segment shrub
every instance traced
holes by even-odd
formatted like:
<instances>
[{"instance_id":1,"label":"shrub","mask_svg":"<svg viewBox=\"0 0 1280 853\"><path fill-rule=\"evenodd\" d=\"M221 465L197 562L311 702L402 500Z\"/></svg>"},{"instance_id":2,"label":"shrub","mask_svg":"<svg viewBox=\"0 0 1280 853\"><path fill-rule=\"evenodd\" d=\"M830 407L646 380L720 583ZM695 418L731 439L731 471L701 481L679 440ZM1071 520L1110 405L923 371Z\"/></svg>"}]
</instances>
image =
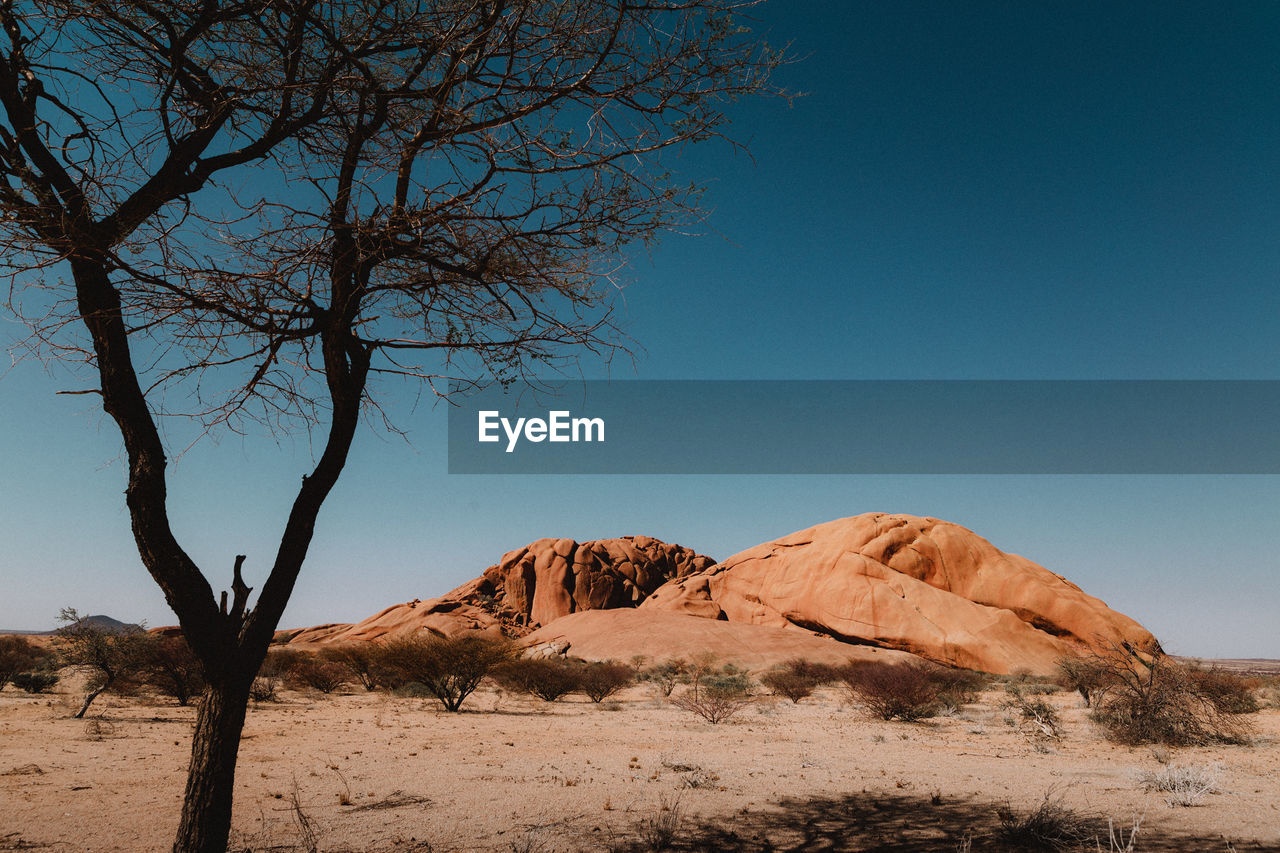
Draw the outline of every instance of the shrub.
<instances>
[{"instance_id":1,"label":"shrub","mask_svg":"<svg viewBox=\"0 0 1280 853\"><path fill-rule=\"evenodd\" d=\"M1113 682L1112 673L1105 663L1095 657L1064 655L1056 661L1057 678L1060 685L1067 689L1074 690L1079 693L1087 707L1091 707L1097 695Z\"/></svg>"},{"instance_id":2,"label":"shrub","mask_svg":"<svg viewBox=\"0 0 1280 853\"><path fill-rule=\"evenodd\" d=\"M670 659L642 671L639 677L641 681L652 682L664 696L669 697L677 685L688 681L689 664L682 659Z\"/></svg>"},{"instance_id":3,"label":"shrub","mask_svg":"<svg viewBox=\"0 0 1280 853\"><path fill-rule=\"evenodd\" d=\"M841 670L841 676L851 697L875 716L886 721L895 719L914 721L934 716L940 705L940 698L944 692L944 682L936 677L937 668L925 663L853 663Z\"/></svg>"},{"instance_id":4,"label":"shrub","mask_svg":"<svg viewBox=\"0 0 1280 853\"><path fill-rule=\"evenodd\" d=\"M292 664L289 675L292 682L328 694L348 682L348 668L334 661L325 659L317 655L306 655Z\"/></svg>"},{"instance_id":5,"label":"shrub","mask_svg":"<svg viewBox=\"0 0 1280 853\"><path fill-rule=\"evenodd\" d=\"M60 679L59 675L51 669L37 669L31 671L14 674L10 679L14 685L25 692L34 694L43 693L52 688Z\"/></svg>"},{"instance_id":6,"label":"shrub","mask_svg":"<svg viewBox=\"0 0 1280 853\"><path fill-rule=\"evenodd\" d=\"M1092 819L1066 807L1051 789L1036 808L1024 814L1016 812L1006 805L996 812L1000 823L998 834L1000 839L1015 849L1030 851L1064 851L1078 848L1097 836L1091 830Z\"/></svg>"},{"instance_id":7,"label":"shrub","mask_svg":"<svg viewBox=\"0 0 1280 853\"><path fill-rule=\"evenodd\" d=\"M322 658L345 667L349 675L367 691L374 691L380 685L376 647L370 642L355 642L323 647L320 653Z\"/></svg>"},{"instance_id":8,"label":"shrub","mask_svg":"<svg viewBox=\"0 0 1280 853\"><path fill-rule=\"evenodd\" d=\"M380 665L394 672L405 682L418 681L439 701L446 711L456 712L485 676L501 664L511 659L513 652L512 644L504 638L481 634L463 634L453 637L420 635L388 641L379 645L378 660Z\"/></svg>"},{"instance_id":9,"label":"shrub","mask_svg":"<svg viewBox=\"0 0 1280 853\"><path fill-rule=\"evenodd\" d=\"M1128 745L1159 743L1171 746L1200 745L1212 743L1241 743L1247 740L1249 727L1238 714L1224 711L1217 703L1224 701L1213 686L1207 687L1193 669L1170 659L1158 650L1149 653L1118 644L1103 644L1095 658L1108 668L1110 683L1095 698L1093 717L1105 730L1109 739Z\"/></svg>"},{"instance_id":10,"label":"shrub","mask_svg":"<svg viewBox=\"0 0 1280 853\"><path fill-rule=\"evenodd\" d=\"M495 679L505 688L535 696L547 702L553 702L582 687L582 666L557 657L540 659L518 658L502 664L494 673Z\"/></svg>"},{"instance_id":11,"label":"shrub","mask_svg":"<svg viewBox=\"0 0 1280 853\"><path fill-rule=\"evenodd\" d=\"M1011 684L1008 688L1008 698L1002 703L1005 708L1015 711L1020 719L1023 732L1032 742L1041 743L1046 740L1058 740L1061 736L1061 719L1057 709L1042 697L1027 694Z\"/></svg>"},{"instance_id":12,"label":"shrub","mask_svg":"<svg viewBox=\"0 0 1280 853\"><path fill-rule=\"evenodd\" d=\"M1255 713L1261 708L1250 687L1248 680L1239 675L1217 667L1204 668L1197 665L1187 667L1187 673L1192 682L1197 693L1209 701L1221 712L1227 714L1242 714Z\"/></svg>"},{"instance_id":13,"label":"shrub","mask_svg":"<svg viewBox=\"0 0 1280 853\"><path fill-rule=\"evenodd\" d=\"M690 669L688 675L690 686L683 694L669 698L671 702L677 707L695 714L711 724L717 724L730 718L754 701L751 691L754 684L746 672L728 663L717 670L710 660L705 660Z\"/></svg>"},{"instance_id":14,"label":"shrub","mask_svg":"<svg viewBox=\"0 0 1280 853\"><path fill-rule=\"evenodd\" d=\"M580 669L580 688L592 702L597 703L630 685L635 678L634 671L630 666L614 661L589 663Z\"/></svg>"},{"instance_id":15,"label":"shrub","mask_svg":"<svg viewBox=\"0 0 1280 853\"><path fill-rule=\"evenodd\" d=\"M202 665L183 637L162 637L150 643L144 671L144 681L165 695L174 698L180 706L187 706L192 698L203 690L205 684Z\"/></svg>"},{"instance_id":16,"label":"shrub","mask_svg":"<svg viewBox=\"0 0 1280 853\"><path fill-rule=\"evenodd\" d=\"M23 637L17 636L0 636L0 691L13 679L15 675L31 671L42 658L47 658L50 654L47 650Z\"/></svg>"},{"instance_id":17,"label":"shrub","mask_svg":"<svg viewBox=\"0 0 1280 853\"><path fill-rule=\"evenodd\" d=\"M1143 771L1139 777L1139 782L1146 791L1167 792L1166 803L1171 806L1189 807L1199 805L1206 795L1221 793L1221 767L1216 765L1196 766L1173 765L1158 771Z\"/></svg>"}]
</instances>

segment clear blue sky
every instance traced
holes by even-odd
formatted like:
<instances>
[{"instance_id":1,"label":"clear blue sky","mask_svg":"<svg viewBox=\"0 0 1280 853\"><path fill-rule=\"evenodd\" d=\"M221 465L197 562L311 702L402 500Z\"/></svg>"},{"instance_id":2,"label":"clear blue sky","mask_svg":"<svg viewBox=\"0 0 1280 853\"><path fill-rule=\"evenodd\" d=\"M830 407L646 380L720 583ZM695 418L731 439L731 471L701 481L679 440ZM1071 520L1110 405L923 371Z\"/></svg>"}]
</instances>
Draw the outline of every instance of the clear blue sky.
<instances>
[{"instance_id":1,"label":"clear blue sky","mask_svg":"<svg viewBox=\"0 0 1280 853\"><path fill-rule=\"evenodd\" d=\"M805 98L735 104L733 134L750 143L751 158L712 144L690 151L673 164L686 176L710 181L708 234L669 238L649 254L637 253L620 315L641 348L635 375L642 378L1280 378L1280 8L1273 4L794 2L766 5L756 27L804 58L781 71L780 81ZM542 536L605 537L639 533L685 544L718 558L813 523L876 509L950 519L1069 578L1150 627L1174 652L1211 656L1280 656L1280 477L450 477L445 472L443 411L390 400L413 445L366 429L328 506L285 624L357 620L397 601L436 595L479 573L505 551ZM0 577L0 628L50 628L61 605L159 625L175 621L137 558L129 532L119 437L88 396L54 397L54 390L86 385L65 371L23 362L0 379ZM269 564L293 491L310 460L306 436L202 442L171 468L174 526L219 589L227 583L234 554L245 552L250 585ZM13 341L22 331L5 320L0 335Z\"/></svg>"}]
</instances>

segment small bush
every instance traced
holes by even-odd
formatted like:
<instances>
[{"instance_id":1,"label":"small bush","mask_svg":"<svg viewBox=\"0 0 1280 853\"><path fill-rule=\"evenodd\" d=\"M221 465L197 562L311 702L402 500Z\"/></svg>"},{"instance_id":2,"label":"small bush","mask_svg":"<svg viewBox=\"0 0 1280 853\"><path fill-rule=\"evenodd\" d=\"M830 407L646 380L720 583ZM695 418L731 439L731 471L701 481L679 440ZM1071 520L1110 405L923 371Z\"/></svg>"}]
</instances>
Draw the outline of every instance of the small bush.
<instances>
[{"instance_id":1,"label":"small bush","mask_svg":"<svg viewBox=\"0 0 1280 853\"><path fill-rule=\"evenodd\" d=\"M325 659L317 655L308 655L294 663L290 671L290 680L295 684L311 688L325 694L331 693L347 683L349 674L348 668L334 661Z\"/></svg>"},{"instance_id":2,"label":"small bush","mask_svg":"<svg viewBox=\"0 0 1280 853\"><path fill-rule=\"evenodd\" d=\"M54 671L47 669L38 669L32 671L16 673L10 679L14 686L28 693L36 694L48 692L60 679L59 675Z\"/></svg>"},{"instance_id":3,"label":"small bush","mask_svg":"<svg viewBox=\"0 0 1280 853\"><path fill-rule=\"evenodd\" d=\"M670 701L677 707L695 714L711 724L717 724L729 719L754 701L752 694L753 683L746 672L730 664L716 669L711 661L707 660L691 668L689 672L690 687L682 695L670 697Z\"/></svg>"},{"instance_id":4,"label":"small bush","mask_svg":"<svg viewBox=\"0 0 1280 853\"><path fill-rule=\"evenodd\" d=\"M630 666L614 661L590 663L581 668L579 675L581 691L594 703L598 703L630 685L635 678L634 671Z\"/></svg>"},{"instance_id":5,"label":"small bush","mask_svg":"<svg viewBox=\"0 0 1280 853\"><path fill-rule=\"evenodd\" d=\"M641 671L639 680L653 683L664 696L669 697L677 685L688 682L689 664L682 659L669 659Z\"/></svg>"},{"instance_id":6,"label":"small bush","mask_svg":"<svg viewBox=\"0 0 1280 853\"><path fill-rule=\"evenodd\" d=\"M925 663L854 663L842 669L841 676L852 699L880 719L891 720L915 721L933 716L940 707L940 699L944 692L944 684L935 676L937 668Z\"/></svg>"},{"instance_id":7,"label":"small bush","mask_svg":"<svg viewBox=\"0 0 1280 853\"><path fill-rule=\"evenodd\" d=\"M1008 697L1002 704L1005 708L1013 711L1018 715L1024 735L1034 743L1042 743L1048 740L1057 740L1061 738L1061 718L1056 708L1040 696L1026 694L1011 685L1008 689Z\"/></svg>"},{"instance_id":8,"label":"small bush","mask_svg":"<svg viewBox=\"0 0 1280 853\"><path fill-rule=\"evenodd\" d=\"M421 635L380 643L378 655L379 665L397 674L402 684L414 681L421 683L439 701L446 711L457 712L463 702L496 667L511 659L513 652L512 644L505 639L482 634L461 634L454 637L445 637Z\"/></svg>"},{"instance_id":9,"label":"small bush","mask_svg":"<svg viewBox=\"0 0 1280 853\"><path fill-rule=\"evenodd\" d=\"M1015 849L1030 851L1064 851L1078 848L1096 837L1091 828L1093 820L1069 808L1050 789L1036 808L1026 813L1019 813L1006 806L999 809L997 813L1000 825L998 835L1001 840Z\"/></svg>"},{"instance_id":10,"label":"small bush","mask_svg":"<svg viewBox=\"0 0 1280 853\"><path fill-rule=\"evenodd\" d=\"M800 674L783 669L778 669L763 674L760 678L761 684L768 689L772 694L784 697L795 703L812 695L817 685L812 679Z\"/></svg>"},{"instance_id":11,"label":"small bush","mask_svg":"<svg viewBox=\"0 0 1280 853\"><path fill-rule=\"evenodd\" d=\"M545 658L541 659L519 658L505 663L495 671L494 678L506 689L531 695L552 703L582 687L583 666L558 658Z\"/></svg>"},{"instance_id":12,"label":"small bush","mask_svg":"<svg viewBox=\"0 0 1280 853\"><path fill-rule=\"evenodd\" d=\"M279 700L278 692L282 683L278 677L260 675L255 678L250 687L250 698L256 702L275 702Z\"/></svg>"},{"instance_id":13,"label":"small bush","mask_svg":"<svg viewBox=\"0 0 1280 853\"><path fill-rule=\"evenodd\" d=\"M354 642L324 647L319 654L323 659L336 663L346 668L348 675L363 687L366 691L374 691L380 684L376 647L370 642Z\"/></svg>"},{"instance_id":14,"label":"small bush","mask_svg":"<svg viewBox=\"0 0 1280 853\"><path fill-rule=\"evenodd\" d=\"M42 647L24 637L16 636L0 636L0 691L18 674L32 671L41 659L49 657L50 653Z\"/></svg>"},{"instance_id":15,"label":"small bush","mask_svg":"<svg viewBox=\"0 0 1280 853\"><path fill-rule=\"evenodd\" d=\"M1216 765L1194 766L1172 765L1158 771L1143 771L1139 777L1139 782L1146 791L1167 792L1166 803L1171 806L1189 807L1200 805L1206 795L1221 793L1221 767Z\"/></svg>"}]
</instances>

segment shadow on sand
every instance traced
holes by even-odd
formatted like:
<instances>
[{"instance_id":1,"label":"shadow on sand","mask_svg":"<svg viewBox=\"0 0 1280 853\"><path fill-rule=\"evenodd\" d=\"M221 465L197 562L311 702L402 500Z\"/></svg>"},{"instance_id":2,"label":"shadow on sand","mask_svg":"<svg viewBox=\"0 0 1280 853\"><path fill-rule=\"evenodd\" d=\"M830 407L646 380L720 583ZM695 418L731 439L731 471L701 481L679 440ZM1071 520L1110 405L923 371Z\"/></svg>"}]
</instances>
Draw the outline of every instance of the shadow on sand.
<instances>
[{"instance_id":1,"label":"shadow on sand","mask_svg":"<svg viewBox=\"0 0 1280 853\"><path fill-rule=\"evenodd\" d=\"M1010 838L999 817L1000 803L879 793L803 800L786 800L759 811L743 812L721 820L687 816L680 822L667 849L681 851L857 851L861 853L946 853L992 851L1104 851L1132 849L1136 853L1219 853L1257 851L1280 853L1280 845L1228 838L1215 834L1199 836L1173 835L1163 832L1149 814L1132 848L1110 846L1107 817L1069 812L1081 839L1058 843L1028 835ZM642 821L627 838L609 846L617 853L655 849L652 825ZM1114 816L1126 842L1133 816Z\"/></svg>"}]
</instances>

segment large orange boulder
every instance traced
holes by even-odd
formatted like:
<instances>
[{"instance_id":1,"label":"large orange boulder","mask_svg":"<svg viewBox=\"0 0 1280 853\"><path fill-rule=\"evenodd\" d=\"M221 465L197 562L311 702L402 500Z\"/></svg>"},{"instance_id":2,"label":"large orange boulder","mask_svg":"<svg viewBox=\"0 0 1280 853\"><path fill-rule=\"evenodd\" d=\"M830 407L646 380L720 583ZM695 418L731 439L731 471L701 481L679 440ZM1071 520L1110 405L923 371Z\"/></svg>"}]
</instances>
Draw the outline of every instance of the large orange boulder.
<instances>
[{"instance_id":1,"label":"large orange boulder","mask_svg":"<svg viewBox=\"0 0 1280 853\"><path fill-rule=\"evenodd\" d=\"M945 664L997 673L1052 671L1057 657L1103 642L1122 642L1149 649L1157 641L1134 620L1113 610L1066 579L1022 557L1006 553L966 528L932 518L871 513L825 523L752 548L700 572L674 579L648 597L641 608L679 612L706 618L813 631L844 641L906 651Z\"/></svg>"}]
</instances>

